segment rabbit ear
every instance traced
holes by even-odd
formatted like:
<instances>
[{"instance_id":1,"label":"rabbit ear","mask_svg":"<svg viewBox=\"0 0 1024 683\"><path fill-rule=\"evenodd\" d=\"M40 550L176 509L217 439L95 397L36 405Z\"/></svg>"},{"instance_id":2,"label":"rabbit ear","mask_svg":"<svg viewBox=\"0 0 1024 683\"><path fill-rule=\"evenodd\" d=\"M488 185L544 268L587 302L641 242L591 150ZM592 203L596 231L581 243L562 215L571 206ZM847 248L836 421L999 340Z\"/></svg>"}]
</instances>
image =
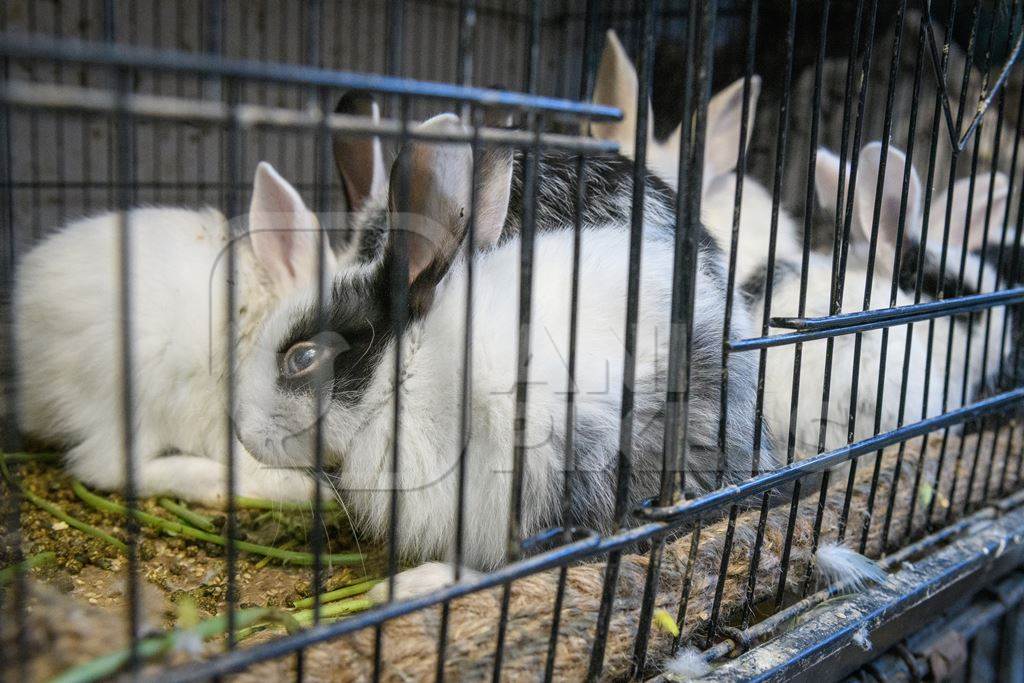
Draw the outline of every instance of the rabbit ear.
<instances>
[{"instance_id":1,"label":"rabbit ear","mask_svg":"<svg viewBox=\"0 0 1024 683\"><path fill-rule=\"evenodd\" d=\"M989 173L979 173L974 180L973 193L970 178L963 178L954 182L952 207L949 230L949 243L959 246L964 246L964 234L967 229L967 209L970 196L970 220L967 248L971 251L980 249L985 241L985 227L986 215L989 215L988 234L988 244L997 244L1002 236L1002 225L1008 199L1008 181L1006 175L1001 172L997 172L993 181ZM937 240L941 236L944 228L948 191L938 197L932 204L932 209L929 221L930 233L933 229ZM991 189L991 211L989 211L989 193Z\"/></svg>"},{"instance_id":2,"label":"rabbit ear","mask_svg":"<svg viewBox=\"0 0 1024 683\"><path fill-rule=\"evenodd\" d=\"M613 106L623 111L622 121L590 124L591 135L597 138L617 142L619 146L619 154L633 159L637 120L637 105L639 94L639 85L637 73L623 46L614 30L610 29L606 35L606 42L597 73L592 101L597 104ZM649 133L648 140L653 136Z\"/></svg>"},{"instance_id":3,"label":"rabbit ear","mask_svg":"<svg viewBox=\"0 0 1024 683\"><path fill-rule=\"evenodd\" d=\"M816 195L819 205L826 210L835 213L837 209L837 199L839 191L839 183L841 163L840 157L824 147L819 147L816 153L815 180L815 187ZM846 164L845 182L848 186L850 172L850 164Z\"/></svg>"},{"instance_id":4,"label":"rabbit ear","mask_svg":"<svg viewBox=\"0 0 1024 683\"><path fill-rule=\"evenodd\" d=\"M341 178L349 210L358 211L368 198L384 190L385 174L381 142L377 136L355 137L339 132L333 136L333 149L335 162ZM380 112L378 104L370 94L351 91L342 96L335 109L335 113L372 118L374 122L380 122Z\"/></svg>"},{"instance_id":5,"label":"rabbit ear","mask_svg":"<svg viewBox=\"0 0 1024 683\"><path fill-rule=\"evenodd\" d=\"M320 240L325 237L314 214L308 210L296 190L267 162L259 162L256 172L249 217L250 242L256 258L277 287L288 288L314 281L320 268ZM324 273L332 272L336 264L330 245L324 244Z\"/></svg>"},{"instance_id":6,"label":"rabbit ear","mask_svg":"<svg viewBox=\"0 0 1024 683\"><path fill-rule=\"evenodd\" d=\"M470 218L473 172L473 155L471 147L464 143L437 143L417 141L407 144L401 151L392 169L389 201L392 214L392 229L405 229L410 283L410 303L414 310L424 311L432 298L433 288L446 273L461 246ZM477 246L484 247L494 244L500 237L508 210L513 164L512 153L507 150L493 150L482 154L477 176L475 237ZM421 132L451 132L465 129L453 114L441 114L418 127ZM395 246L395 233L391 233L387 252L393 258Z\"/></svg>"},{"instance_id":7,"label":"rabbit ear","mask_svg":"<svg viewBox=\"0 0 1024 683\"><path fill-rule=\"evenodd\" d=\"M903 184L907 161L905 154L891 145L888 150L879 216L878 233L878 246L882 249L895 249L900 220L900 213L903 202ZM854 200L857 223L862 238L867 242L871 235L882 146L882 142L873 142L865 146L860 153L857 183ZM922 193L920 180L913 168L909 168L910 175L906 201L904 229L904 240L917 234L922 210Z\"/></svg>"},{"instance_id":8,"label":"rabbit ear","mask_svg":"<svg viewBox=\"0 0 1024 683\"><path fill-rule=\"evenodd\" d=\"M738 162L738 153L741 136L743 101L744 79L739 79L711 98L708 104L704 167L703 179L705 188L710 181L734 171ZM750 101L746 123L747 131L746 145L749 146L753 122L761 86L761 78L755 75L750 79Z\"/></svg>"}]
</instances>

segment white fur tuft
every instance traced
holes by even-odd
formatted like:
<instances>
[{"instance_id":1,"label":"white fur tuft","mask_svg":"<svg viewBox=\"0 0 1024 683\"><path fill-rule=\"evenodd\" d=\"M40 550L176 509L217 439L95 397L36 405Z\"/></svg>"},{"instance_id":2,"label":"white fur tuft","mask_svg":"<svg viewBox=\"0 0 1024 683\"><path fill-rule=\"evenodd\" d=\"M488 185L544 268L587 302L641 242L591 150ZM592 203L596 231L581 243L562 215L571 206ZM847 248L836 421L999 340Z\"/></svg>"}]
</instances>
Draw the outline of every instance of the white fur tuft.
<instances>
[{"instance_id":1,"label":"white fur tuft","mask_svg":"<svg viewBox=\"0 0 1024 683\"><path fill-rule=\"evenodd\" d=\"M395 580L393 600L399 600L408 599L438 591L455 581L455 565L439 562L427 562L399 573L395 576ZM384 581L374 586L365 596L379 605L388 601L388 582ZM463 568L460 574L462 579L474 579L480 576L477 572Z\"/></svg>"},{"instance_id":2,"label":"white fur tuft","mask_svg":"<svg viewBox=\"0 0 1024 683\"><path fill-rule=\"evenodd\" d=\"M861 591L868 583L883 583L887 577L886 573L876 562L853 550L839 544L825 544L818 549L815 556L815 560L818 571L828 584L832 586L841 585L852 591Z\"/></svg>"},{"instance_id":3,"label":"white fur tuft","mask_svg":"<svg viewBox=\"0 0 1024 683\"><path fill-rule=\"evenodd\" d=\"M665 675L672 680L685 681L702 677L710 671L710 667L704 658L702 652L692 647L684 647L674 657L666 662L664 668Z\"/></svg>"},{"instance_id":4,"label":"white fur tuft","mask_svg":"<svg viewBox=\"0 0 1024 683\"><path fill-rule=\"evenodd\" d=\"M866 652L870 652L873 646L867 627L862 627L854 633L852 639L854 643Z\"/></svg>"}]
</instances>

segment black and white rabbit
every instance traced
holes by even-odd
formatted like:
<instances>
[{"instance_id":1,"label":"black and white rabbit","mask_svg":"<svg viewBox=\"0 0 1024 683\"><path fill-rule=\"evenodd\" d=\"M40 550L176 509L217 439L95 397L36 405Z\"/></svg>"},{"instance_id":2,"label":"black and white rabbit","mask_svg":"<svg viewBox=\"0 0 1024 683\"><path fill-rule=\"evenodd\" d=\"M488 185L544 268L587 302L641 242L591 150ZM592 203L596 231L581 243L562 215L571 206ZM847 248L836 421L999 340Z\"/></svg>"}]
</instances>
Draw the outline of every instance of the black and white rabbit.
<instances>
[{"instance_id":1,"label":"black and white rabbit","mask_svg":"<svg viewBox=\"0 0 1024 683\"><path fill-rule=\"evenodd\" d=\"M139 495L168 494L206 503L221 503L226 493L226 464L229 439L227 401L226 252L232 239L236 250L237 357L245 359L262 318L284 294L316 281L320 226L297 193L269 164L261 163L256 172L247 233L239 237L223 214L213 209L137 208L122 214L130 236L130 328L135 476ZM66 464L72 474L87 484L106 490L120 490L125 484L122 393L123 371L121 347L119 213L109 213L73 222L29 251L17 266L14 299L20 427L28 435L67 447ZM309 500L313 493L312 479L300 470L268 468L254 459L236 442L237 494L276 500ZM334 256L327 250L325 268L334 269Z\"/></svg>"},{"instance_id":2,"label":"black and white rabbit","mask_svg":"<svg viewBox=\"0 0 1024 683\"><path fill-rule=\"evenodd\" d=\"M465 563L486 569L506 562L513 464L517 329L520 250L516 195L521 167L510 154L489 154L477 172L476 254L466 254L463 244L469 213L473 156L469 145L409 143L393 169L408 163L410 184L407 202L391 184L389 223L393 228L399 212L409 220L409 325L400 339L391 338L389 283L395 263L393 231L381 256L358 267L339 270L327 292L325 327L318 326L317 298L312 287L288 295L260 329L256 349L241 366L236 430L254 456L273 467L303 467L312 464L318 391L323 416L324 455L355 521L379 537L388 529L391 484L399 486L398 548L406 559L450 558L454 542L467 261L473 260L472 351L469 445L465 458ZM606 531L612 526L621 406L630 230L625 197L596 191L582 232L576 360L576 473L570 520L560 519L564 468L566 391L573 233L564 204L573 205L575 190L557 181L545 188L542 173L533 268L533 295L524 473L522 534L530 535L554 524L582 525ZM659 208L645 213L637 337L631 494L634 502L657 492L662 458L674 239L670 189L649 176L647 202ZM710 239L701 235L692 353L688 477L691 493L713 489L719 454L717 445L724 280L720 255ZM726 483L750 476L755 366L750 359L736 357L729 367L738 389L730 403ZM396 389L401 393L399 474L392 483L393 402ZM458 125L454 116L444 114L424 124L424 130L449 130ZM400 345L403 371L396 388L393 356ZM737 336L749 334L749 319L737 321ZM544 203L554 206L562 197L562 211L543 211ZM766 453L761 467L775 466Z\"/></svg>"}]
</instances>

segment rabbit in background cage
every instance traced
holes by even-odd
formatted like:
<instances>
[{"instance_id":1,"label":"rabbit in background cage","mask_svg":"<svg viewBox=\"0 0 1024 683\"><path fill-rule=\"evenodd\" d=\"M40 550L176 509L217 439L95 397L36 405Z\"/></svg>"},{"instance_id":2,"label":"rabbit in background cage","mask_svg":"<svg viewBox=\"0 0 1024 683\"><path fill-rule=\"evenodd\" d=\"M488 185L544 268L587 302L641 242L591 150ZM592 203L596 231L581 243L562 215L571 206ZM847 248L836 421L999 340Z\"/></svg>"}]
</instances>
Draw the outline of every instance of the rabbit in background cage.
<instances>
[{"instance_id":1,"label":"rabbit in background cage","mask_svg":"<svg viewBox=\"0 0 1024 683\"><path fill-rule=\"evenodd\" d=\"M748 148L755 135L754 125L761 88L761 78L755 74L750 79L746 122L747 136L742 139L744 79L739 79L709 98L707 109L701 211L702 223L728 259L730 253L738 175L736 171L741 139ZM620 143L620 153L630 158L634 155L636 112L639 90L637 73L615 32L609 29L596 78L593 102L621 108L624 117L618 122L591 124L590 131L593 136ZM772 198L767 189L749 175L744 175L740 210L739 239L737 245L735 279L737 285L750 299L763 289L768 260ZM674 189L678 188L681 124L661 140L654 138L652 122L647 129L646 154L648 169ZM777 214L775 254L796 255L800 253L799 230L794 220L783 208ZM655 90L664 84L654 83Z\"/></svg>"},{"instance_id":2,"label":"rabbit in background cage","mask_svg":"<svg viewBox=\"0 0 1024 683\"><path fill-rule=\"evenodd\" d=\"M953 183L951 246L944 269L940 269L941 238L947 195L936 198L930 215L931 235L926 250L922 249L920 181L915 170L911 174L905 242L895 306L912 303L918 259L924 264L923 301L952 295L959 269L968 194L973 194L970 238L965 259L965 292L993 291L999 277L1003 287L1016 281L1019 271L1009 251L1016 234L1001 235L1007 203L1007 178L996 172L989 205L989 172L980 172L971 193L969 177ZM1009 385L1010 371L999 372L1005 312L998 309L955 318L950 381L944 382L949 318L936 319L929 382L924 382L928 323L918 323L913 334L907 396L902 423L921 418L925 391L930 394L924 415L934 415ZM702 182L702 220L726 254L731 242L737 176L735 172L742 114L742 79L712 97L708 105L705 160ZM736 308L749 308L754 321L763 319L773 204L770 193L749 174L744 179L736 257ZM599 137L616 140L630 154L634 146L638 89L636 72L614 33L609 32L595 87L595 101L623 108L623 121L590 129ZM873 143L863 150L855 207L856 226L845 282L843 311L861 310L868 276L867 261L875 187L880 163L880 143ZM802 252L799 226L782 205L778 207L771 316L796 317L799 311ZM794 444L797 457L816 454L819 436L826 340L804 343ZM787 449L795 359L793 347L770 348L766 365L765 415L779 452ZM825 449L846 445L854 356L854 336L840 336L834 341L831 390L825 438ZM862 334L855 437L862 438L874 432L882 332ZM887 334L886 373L879 428L883 432L898 425L903 351L906 338L905 326L890 328ZM880 254L892 258L898 222L905 154L891 146L880 220ZM808 260L808 291L804 317L829 315L829 289L819 285L832 280L832 257L812 250ZM659 141L647 130L648 166L672 185L677 180L680 127ZM817 196L826 214L835 212L839 159L823 148L817 155ZM870 308L888 308L892 277L881 259L875 261ZM751 78L747 141L757 138L759 78ZM1008 348L1016 349L1017 323L1013 318ZM972 327L970 360L963 371L968 352L966 328ZM985 262L980 256L984 234L988 234ZM989 231L979 228L990 215ZM996 253L1001 242L1005 253L1001 260Z\"/></svg>"},{"instance_id":3,"label":"rabbit in background cage","mask_svg":"<svg viewBox=\"0 0 1024 683\"><path fill-rule=\"evenodd\" d=\"M226 256L231 240L237 253L235 283L237 357L245 359L261 316L288 292L316 282L319 227L295 190L269 164L261 163L256 171L247 235L234 238L228 220L215 209L137 208L123 214L109 213L73 222L28 252L17 266L14 303L20 427L28 435L67 447L66 464L71 474L88 484L105 490L121 490L125 484L122 329L119 300L121 288L119 238L122 215L129 235L131 405L135 481L139 495L169 494L204 503L221 504L227 494L226 465L229 442L227 399L228 370ZM311 476L297 470L268 468L257 461L236 441L237 494L273 500L310 500L314 492ZM326 251L325 269L334 269L334 256Z\"/></svg>"},{"instance_id":4,"label":"rabbit in background cage","mask_svg":"<svg viewBox=\"0 0 1024 683\"><path fill-rule=\"evenodd\" d=\"M529 536L551 526L581 526L607 531L613 524L621 410L629 243L628 211L585 210L579 278L574 490L568 519L562 519L568 343L574 231L565 206L574 206L575 189L555 183L539 191L562 210L543 211L538 199L525 433L515 432L517 323L520 250L516 190L522 184L512 153L485 155L477 172L476 253L467 255L463 246L468 217L473 155L469 145L413 142L405 146L392 170L388 240L381 258L338 271L328 291L326 328L317 325L316 301L310 288L287 297L259 330L256 351L241 365L236 430L253 455L272 467L308 467L314 452L310 436L320 396L325 461L356 523L379 537L388 529L392 484L398 485L398 550L408 560L451 559L456 525L467 263L473 261L472 352L465 466L465 562L473 568L492 568L507 560L515 443L524 440L521 536ZM661 468L674 241L670 190L649 176L643 241L634 389L631 505L657 491ZM703 236L696 275L699 292L692 344L688 487L692 495L714 489L719 458L717 439L725 275L712 240ZM730 401L725 484L750 476L755 367L749 358L736 357L729 370L739 388ZM399 216L406 218L409 267L408 326L396 341L391 323L390 283L397 266L395 226ZM395 389L400 393L398 479L391 481ZM451 131L458 120L449 114L422 124L425 131ZM404 196L393 181L403 164L409 164L409 192ZM591 203L621 201L598 188ZM749 335L749 319L736 320L736 335ZM399 347L402 366L399 384L395 384L395 355ZM776 466L769 453L762 453L763 469Z\"/></svg>"},{"instance_id":5,"label":"rabbit in background cage","mask_svg":"<svg viewBox=\"0 0 1024 683\"><path fill-rule=\"evenodd\" d=\"M1007 179L999 173L990 188L988 173L977 178L972 192L969 178L954 183L948 252L944 268L941 261L941 246L947 197L944 193L933 201L928 220L927 244L923 242L923 190L915 170L911 169L905 199L902 192L906 157L900 149L889 147L880 202L873 272L869 277L868 260L882 145L876 141L861 150L854 199L854 223L844 283L841 313L863 310L866 287L870 287L869 310L914 304L918 267L923 268L922 302L955 295L961 257L966 260L961 295L995 290L997 282L996 268L983 263L978 253L987 216L1001 218L1006 209ZM930 354L928 321L913 323L909 348L907 324L861 333L859 372L854 383L855 334L834 336L828 409L825 418L824 449L833 449L847 444L851 402L856 388L854 439L860 439L965 405L992 389L1000 362L1000 347L1007 314L999 307L986 312L935 318ZM771 308L772 317L817 317L830 315L830 290L820 284L832 282L832 257L812 252L807 265L805 304L801 311L801 265L799 257L781 257L776 267ZM827 340L803 342L793 447L799 456L816 454L819 439ZM791 346L768 349L765 412L783 448L791 417L795 351ZM818 201L833 211L838 191L839 158L822 148L817 153L816 190ZM901 221L904 227L900 265L893 294L893 265ZM946 376L947 342L952 328L953 338ZM963 242L969 219L970 235L965 246ZM905 357L908 365L906 383L903 379Z\"/></svg>"}]
</instances>

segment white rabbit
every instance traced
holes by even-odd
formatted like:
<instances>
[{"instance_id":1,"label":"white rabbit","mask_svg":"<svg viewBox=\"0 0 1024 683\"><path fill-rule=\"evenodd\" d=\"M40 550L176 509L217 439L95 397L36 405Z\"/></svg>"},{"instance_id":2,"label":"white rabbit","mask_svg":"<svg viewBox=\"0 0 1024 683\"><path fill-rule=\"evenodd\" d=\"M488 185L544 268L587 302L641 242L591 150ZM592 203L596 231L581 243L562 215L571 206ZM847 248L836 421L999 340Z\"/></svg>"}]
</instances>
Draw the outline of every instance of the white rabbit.
<instances>
[{"instance_id":1,"label":"white rabbit","mask_svg":"<svg viewBox=\"0 0 1024 683\"><path fill-rule=\"evenodd\" d=\"M515 189L521 182L512 155L494 155L478 170L476 240L482 251L467 256L462 246L468 215L473 156L468 145L409 144L394 167L408 163L410 183L407 203L392 184L390 205L408 221L410 323L397 343L391 333L389 285L396 262L393 231L382 257L361 267L338 271L329 292L326 330L318 325L314 293L308 288L286 298L260 331L256 350L241 366L236 431L255 457L272 466L309 466L313 453L312 432L319 395L323 409L324 454L355 520L378 537L388 529L393 435L394 363L397 344L401 346L398 547L405 559L450 558L455 526L467 258L474 259L470 442L465 458L465 563L487 569L506 561L513 463L516 362L520 244ZM576 385L577 447L571 519L562 521L568 329L573 233L564 213L542 208L574 205L575 184L545 181L541 173L534 258L531 340L523 485L522 534L528 536L555 524L580 525L607 531L613 520L623 374L623 346L630 233L628 220L615 208L630 196L609 196L598 186L582 236ZM674 239L670 190L649 178L647 200L662 207L645 213L634 391L631 502L655 494L661 471ZM688 488L695 493L715 487L724 286L720 255L704 238L696 275L698 292L692 347ZM730 402L725 483L750 476L753 429L753 360L737 356L729 367L738 387ZM424 128L450 129L456 118L450 115L433 118ZM749 319L740 319L735 326L737 336L751 334ZM770 455L764 453L762 468L775 467Z\"/></svg>"},{"instance_id":2,"label":"white rabbit","mask_svg":"<svg viewBox=\"0 0 1024 683\"><path fill-rule=\"evenodd\" d=\"M929 322L914 323L909 353L905 353L908 325L888 327L884 371L882 375L882 329L862 333L857 388L855 440L874 435L879 382L884 386L877 430L882 432L973 402L997 367L1005 312L993 308L991 333L985 346L984 314L935 318L930 369L926 372ZM922 186L915 172L911 170L905 208L905 230L894 306L913 304L918 266L924 269L922 302L953 295L960 262L969 179L956 182L949 251L945 269L939 268L946 196L937 197L931 211L927 244L922 246ZM854 201L854 220L841 312L862 311L868 274L867 259L882 145L872 142L861 151ZM878 220L876 256L871 284L870 309L890 308L896 238L900 220L905 154L890 145ZM795 445L798 455L817 453L827 340L823 339L803 343ZM834 337L830 393L824 447L831 449L847 444L848 419L853 391L854 334ZM768 350L765 411L781 449L786 447L796 349L788 345ZM832 257L812 252L808 267L806 303L802 318L829 315ZM772 317L799 316L800 264L797 260L777 267L771 306ZM816 186L819 201L832 209L838 190L839 158L822 148L817 155ZM968 252L962 294L993 290L995 283L995 268L982 265L978 256ZM971 220L972 234L982 234L988 199L988 181L979 177L975 186ZM1006 180L997 176L992 203L992 215L1001 217L1006 205ZM947 342L951 325L954 333L948 387L946 383ZM903 367L905 354L910 367L904 388ZM967 328L974 328L968 361ZM900 395L905 388L905 404L900 418Z\"/></svg>"},{"instance_id":3,"label":"white rabbit","mask_svg":"<svg viewBox=\"0 0 1024 683\"><path fill-rule=\"evenodd\" d=\"M138 208L123 214L130 237L130 320L135 478L139 495L166 494L209 503L220 503L226 495L226 467L228 446L227 401L226 253L233 233L226 217L212 209ZM67 469L84 483L106 490L120 490L125 483L120 290L119 213L109 213L71 223L28 252L17 267L14 299L21 428L26 434L67 447ZM290 290L316 281L319 225L294 189L268 164L261 162L256 173L247 235L235 238L237 353L241 361L251 347L254 329L275 301ZM313 494L312 478L299 470L271 469L257 462L236 442L237 494L277 500L308 500ZM326 272L334 269L334 257L326 252Z\"/></svg>"}]
</instances>

